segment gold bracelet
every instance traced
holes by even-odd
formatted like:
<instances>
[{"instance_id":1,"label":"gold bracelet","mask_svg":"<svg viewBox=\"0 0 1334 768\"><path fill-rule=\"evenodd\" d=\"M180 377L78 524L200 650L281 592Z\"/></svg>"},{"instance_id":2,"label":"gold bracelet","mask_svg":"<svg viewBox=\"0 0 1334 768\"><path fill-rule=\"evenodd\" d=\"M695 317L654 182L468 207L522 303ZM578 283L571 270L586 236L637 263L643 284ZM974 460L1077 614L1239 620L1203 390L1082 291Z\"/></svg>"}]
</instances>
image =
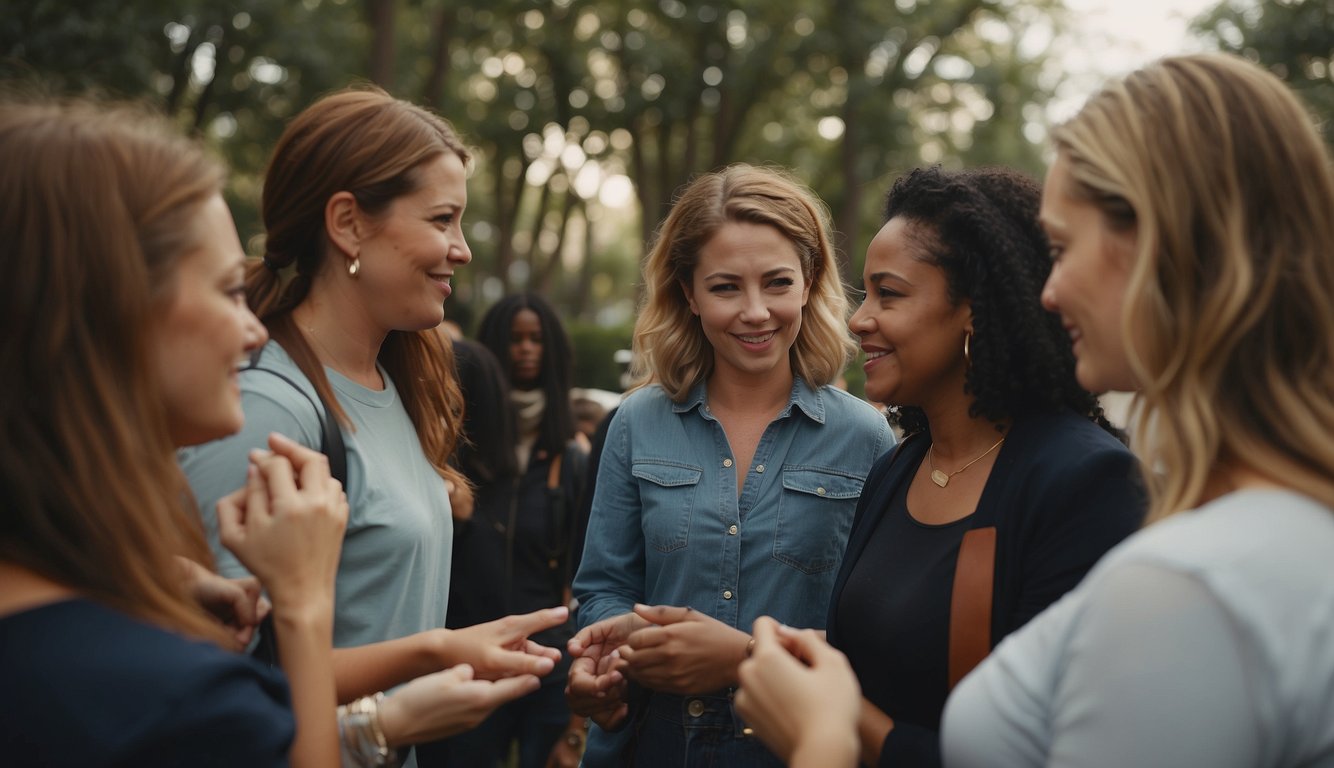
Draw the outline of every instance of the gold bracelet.
<instances>
[{"instance_id":1,"label":"gold bracelet","mask_svg":"<svg viewBox=\"0 0 1334 768\"><path fill-rule=\"evenodd\" d=\"M390 747L380 721L379 707L384 697L382 692L371 696L366 696L338 708L338 722L341 740L345 747L345 754L354 759L361 765L386 766L397 764L397 751Z\"/></svg>"}]
</instances>

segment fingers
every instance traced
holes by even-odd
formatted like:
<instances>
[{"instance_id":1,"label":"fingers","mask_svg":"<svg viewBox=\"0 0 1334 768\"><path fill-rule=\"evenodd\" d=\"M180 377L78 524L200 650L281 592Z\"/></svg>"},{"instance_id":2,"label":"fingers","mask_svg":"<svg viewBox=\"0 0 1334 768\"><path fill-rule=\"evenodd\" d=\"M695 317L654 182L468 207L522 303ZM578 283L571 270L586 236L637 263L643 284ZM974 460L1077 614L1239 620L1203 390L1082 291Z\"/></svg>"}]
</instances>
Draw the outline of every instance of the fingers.
<instances>
[{"instance_id":1,"label":"fingers","mask_svg":"<svg viewBox=\"0 0 1334 768\"><path fill-rule=\"evenodd\" d=\"M293 466L286 457L270 452L253 449L250 453L250 461L258 469L268 491L268 497L276 506L285 503L295 495L297 489Z\"/></svg>"},{"instance_id":2,"label":"fingers","mask_svg":"<svg viewBox=\"0 0 1334 768\"><path fill-rule=\"evenodd\" d=\"M235 620L242 626L255 626L264 618L261 612L261 602L265 602L261 595L261 587L259 581L254 576L237 579L230 579L225 581L231 588L229 603Z\"/></svg>"},{"instance_id":3,"label":"fingers","mask_svg":"<svg viewBox=\"0 0 1334 768\"><path fill-rule=\"evenodd\" d=\"M271 432L268 438L268 444L273 454L279 455L286 459L297 473L301 473L304 482L305 472L309 466L319 475L321 468L323 477L329 477L328 458L322 453L307 447L279 433ZM303 482L301 487L305 488L312 487Z\"/></svg>"},{"instance_id":4,"label":"fingers","mask_svg":"<svg viewBox=\"0 0 1334 768\"><path fill-rule=\"evenodd\" d=\"M539 677L532 675L518 675L493 682L488 692L494 706L523 696L537 690L540 685Z\"/></svg>"},{"instance_id":5,"label":"fingers","mask_svg":"<svg viewBox=\"0 0 1334 768\"><path fill-rule=\"evenodd\" d=\"M633 609L635 614L655 625L666 625L695 619L698 613L689 607L669 606L665 605L651 606L640 604L636 604Z\"/></svg>"},{"instance_id":6,"label":"fingers","mask_svg":"<svg viewBox=\"0 0 1334 768\"><path fill-rule=\"evenodd\" d=\"M249 492L249 481L247 486L225 496L218 501L216 508L220 540L229 550L234 548L238 543L244 540L246 500ZM248 473L254 470L248 467Z\"/></svg>"},{"instance_id":7,"label":"fingers","mask_svg":"<svg viewBox=\"0 0 1334 768\"><path fill-rule=\"evenodd\" d=\"M573 656L587 655L591 646L601 645L605 651L621 645L636 630L650 625L650 623L635 613L631 612L603 619L586 627L566 644Z\"/></svg>"},{"instance_id":8,"label":"fingers","mask_svg":"<svg viewBox=\"0 0 1334 768\"><path fill-rule=\"evenodd\" d=\"M272 602L262 594L256 602L256 625L262 622L272 611Z\"/></svg>"},{"instance_id":9,"label":"fingers","mask_svg":"<svg viewBox=\"0 0 1334 768\"><path fill-rule=\"evenodd\" d=\"M524 638L546 629L559 626L567 621L569 617L569 608L562 606L544 609L525 614L512 615L500 621L505 621L512 637L517 638Z\"/></svg>"},{"instance_id":10,"label":"fingers","mask_svg":"<svg viewBox=\"0 0 1334 768\"><path fill-rule=\"evenodd\" d=\"M531 640L525 640L525 645L524 652L532 656L539 656L549 658L555 662L559 662L563 656L559 649L547 647Z\"/></svg>"},{"instance_id":11,"label":"fingers","mask_svg":"<svg viewBox=\"0 0 1334 768\"><path fill-rule=\"evenodd\" d=\"M520 651L502 651L496 669L502 672L503 677L509 677L519 675L533 675L541 677L550 673L555 665L555 660L547 656L534 656Z\"/></svg>"}]
</instances>

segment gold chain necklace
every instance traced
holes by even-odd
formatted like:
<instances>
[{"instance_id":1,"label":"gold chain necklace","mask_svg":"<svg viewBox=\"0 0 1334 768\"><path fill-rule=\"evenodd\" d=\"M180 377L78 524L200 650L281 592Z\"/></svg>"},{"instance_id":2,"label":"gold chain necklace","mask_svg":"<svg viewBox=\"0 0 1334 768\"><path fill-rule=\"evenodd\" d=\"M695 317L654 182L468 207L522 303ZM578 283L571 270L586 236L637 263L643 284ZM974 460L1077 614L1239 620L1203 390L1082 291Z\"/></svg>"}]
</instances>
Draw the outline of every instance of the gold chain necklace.
<instances>
[{"instance_id":1,"label":"gold chain necklace","mask_svg":"<svg viewBox=\"0 0 1334 768\"><path fill-rule=\"evenodd\" d=\"M934 443L929 448L928 455L929 465L931 470L930 475L932 481L941 488L945 488L953 477L967 469L989 454L1003 443L1006 438L1003 437L993 445L959 469L947 474L935 468L933 457Z\"/></svg>"}]
</instances>

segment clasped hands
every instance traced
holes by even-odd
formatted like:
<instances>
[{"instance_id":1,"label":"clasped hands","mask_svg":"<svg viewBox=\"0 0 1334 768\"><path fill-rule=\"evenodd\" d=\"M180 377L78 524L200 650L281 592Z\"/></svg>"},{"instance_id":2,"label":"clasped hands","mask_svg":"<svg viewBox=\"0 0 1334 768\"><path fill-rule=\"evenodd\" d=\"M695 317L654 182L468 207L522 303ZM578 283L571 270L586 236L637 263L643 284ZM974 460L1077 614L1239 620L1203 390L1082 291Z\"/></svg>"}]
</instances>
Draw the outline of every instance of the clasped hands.
<instances>
[{"instance_id":1,"label":"clasped hands","mask_svg":"<svg viewBox=\"0 0 1334 768\"><path fill-rule=\"evenodd\" d=\"M657 691L679 694L703 693L737 685L737 665L745 658L750 636L705 614L687 607L634 605L634 611L590 624L569 641L568 650L573 657L566 692L571 711L593 718L603 729L614 730L623 724L629 711L625 698L629 680Z\"/></svg>"}]
</instances>

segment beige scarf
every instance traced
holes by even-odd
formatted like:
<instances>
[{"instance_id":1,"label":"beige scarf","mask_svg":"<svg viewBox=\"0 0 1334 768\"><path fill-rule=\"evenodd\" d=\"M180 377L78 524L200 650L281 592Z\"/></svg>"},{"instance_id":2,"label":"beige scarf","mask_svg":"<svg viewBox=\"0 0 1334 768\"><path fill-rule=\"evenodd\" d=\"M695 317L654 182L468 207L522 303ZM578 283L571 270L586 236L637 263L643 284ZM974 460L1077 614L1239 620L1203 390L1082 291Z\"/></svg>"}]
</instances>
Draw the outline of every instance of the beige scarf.
<instances>
[{"instance_id":1,"label":"beige scarf","mask_svg":"<svg viewBox=\"0 0 1334 768\"><path fill-rule=\"evenodd\" d=\"M516 448L516 454L521 472L526 471L532 450L537 440L546 402L545 393L542 389L520 390L511 390L511 400L515 408L518 437Z\"/></svg>"}]
</instances>

